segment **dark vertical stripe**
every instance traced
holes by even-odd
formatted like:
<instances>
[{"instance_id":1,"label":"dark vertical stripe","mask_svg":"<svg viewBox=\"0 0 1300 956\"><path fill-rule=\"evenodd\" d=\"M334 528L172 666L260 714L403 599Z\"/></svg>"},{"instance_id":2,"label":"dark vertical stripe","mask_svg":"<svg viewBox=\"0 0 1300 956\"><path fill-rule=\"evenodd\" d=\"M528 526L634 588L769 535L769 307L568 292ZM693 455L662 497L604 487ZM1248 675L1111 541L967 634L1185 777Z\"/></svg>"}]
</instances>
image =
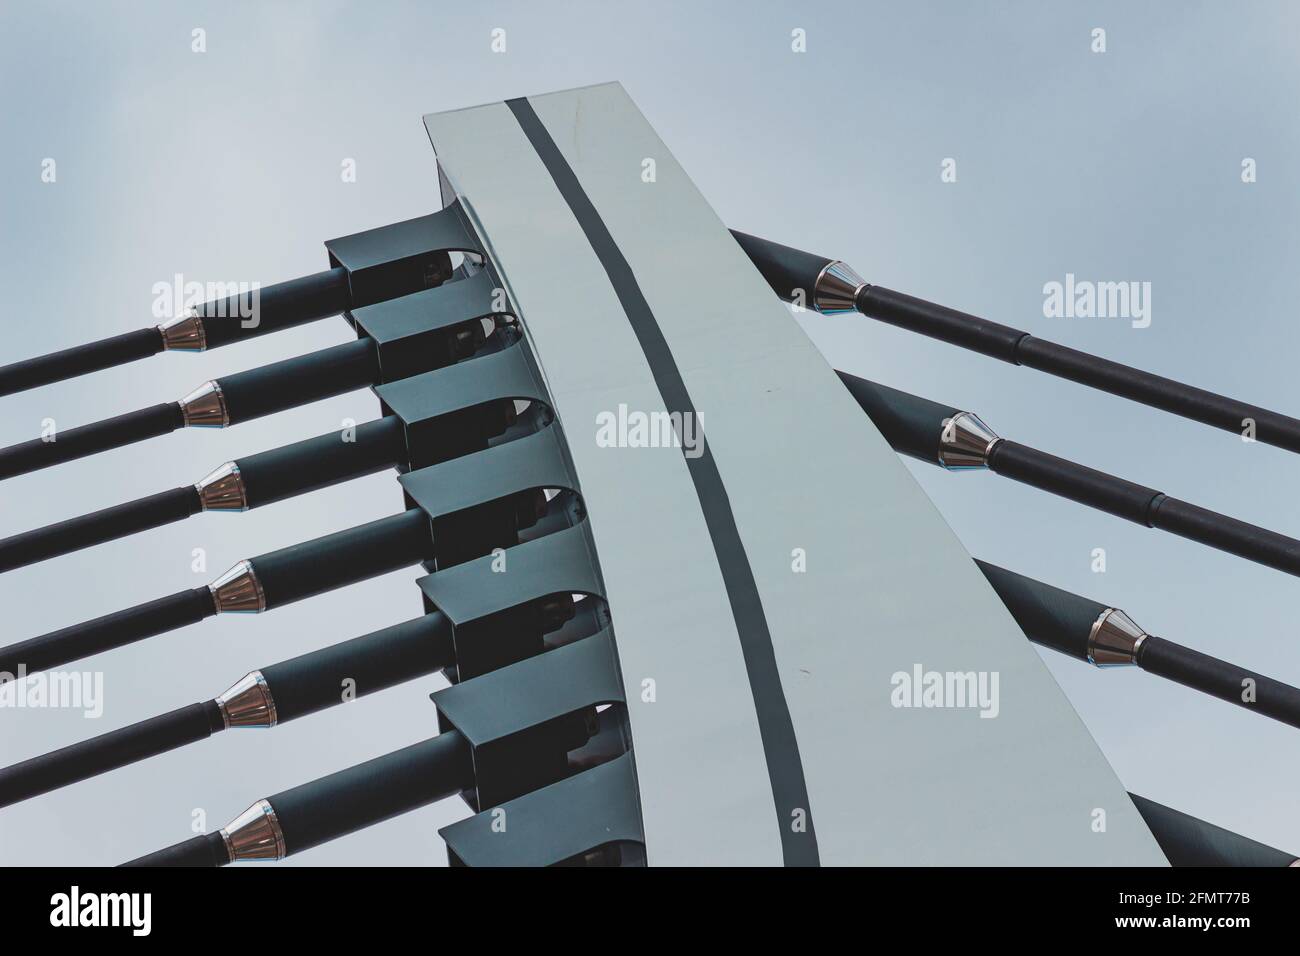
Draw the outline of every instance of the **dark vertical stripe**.
<instances>
[{"instance_id":1,"label":"dark vertical stripe","mask_svg":"<svg viewBox=\"0 0 1300 956\"><path fill-rule=\"evenodd\" d=\"M721 570L741 644L762 739L786 866L819 866L819 856L800 753L776 663L772 640L753 573L742 543L724 485L676 361L630 267L574 173L527 100L522 98L506 101L563 196L607 274L647 360L667 411L688 414L695 421L704 453L695 458L685 457ZM803 811L806 830L797 834L792 828L795 810Z\"/></svg>"}]
</instances>

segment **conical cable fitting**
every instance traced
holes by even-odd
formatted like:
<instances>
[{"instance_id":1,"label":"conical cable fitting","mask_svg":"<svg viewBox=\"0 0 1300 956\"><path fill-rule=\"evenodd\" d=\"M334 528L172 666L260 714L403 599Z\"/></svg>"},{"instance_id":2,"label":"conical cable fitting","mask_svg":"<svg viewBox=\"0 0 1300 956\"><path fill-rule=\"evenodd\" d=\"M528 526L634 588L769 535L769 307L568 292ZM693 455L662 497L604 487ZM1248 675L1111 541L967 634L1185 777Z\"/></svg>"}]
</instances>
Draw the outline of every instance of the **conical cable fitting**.
<instances>
[{"instance_id":1,"label":"conical cable fitting","mask_svg":"<svg viewBox=\"0 0 1300 956\"><path fill-rule=\"evenodd\" d=\"M157 326L162 337L164 350L169 351L197 352L206 350L207 346L205 327L197 309L191 308L187 312Z\"/></svg>"},{"instance_id":2,"label":"conical cable fitting","mask_svg":"<svg viewBox=\"0 0 1300 956\"><path fill-rule=\"evenodd\" d=\"M993 446L1000 440L999 436L976 415L970 412L961 412L951 418L944 420L940 441L939 463L947 470L965 470L987 468Z\"/></svg>"},{"instance_id":3,"label":"conical cable fitting","mask_svg":"<svg viewBox=\"0 0 1300 956\"><path fill-rule=\"evenodd\" d=\"M1088 661L1097 667L1136 666L1141 646L1148 634L1123 611L1115 608L1108 608L1101 614L1093 625L1088 640Z\"/></svg>"},{"instance_id":4,"label":"conical cable fitting","mask_svg":"<svg viewBox=\"0 0 1300 956\"><path fill-rule=\"evenodd\" d=\"M260 613L266 609L266 597L250 560L242 560L209 585L215 608L217 613Z\"/></svg>"},{"instance_id":5,"label":"conical cable fitting","mask_svg":"<svg viewBox=\"0 0 1300 956\"><path fill-rule=\"evenodd\" d=\"M250 672L216 698L215 702L221 714L224 727L270 728L278 724L276 707L270 688L260 670Z\"/></svg>"},{"instance_id":6,"label":"conical cable fitting","mask_svg":"<svg viewBox=\"0 0 1300 956\"><path fill-rule=\"evenodd\" d=\"M286 847L281 827L273 807L267 800L263 799L255 803L219 831L230 862L259 860L264 861L278 861L286 857Z\"/></svg>"},{"instance_id":7,"label":"conical cable fitting","mask_svg":"<svg viewBox=\"0 0 1300 956\"><path fill-rule=\"evenodd\" d=\"M200 386L186 396L179 402L185 427L195 427L225 428L230 424L229 411L220 385L215 381L209 381Z\"/></svg>"},{"instance_id":8,"label":"conical cable fitting","mask_svg":"<svg viewBox=\"0 0 1300 956\"><path fill-rule=\"evenodd\" d=\"M814 285L814 308L820 313L828 315L849 313L855 311L858 292L868 283L843 261L832 261L825 266L819 274Z\"/></svg>"},{"instance_id":9,"label":"conical cable fitting","mask_svg":"<svg viewBox=\"0 0 1300 956\"><path fill-rule=\"evenodd\" d=\"M203 511L235 512L249 510L249 505L245 484L238 465L234 462L225 462L194 485Z\"/></svg>"}]
</instances>

